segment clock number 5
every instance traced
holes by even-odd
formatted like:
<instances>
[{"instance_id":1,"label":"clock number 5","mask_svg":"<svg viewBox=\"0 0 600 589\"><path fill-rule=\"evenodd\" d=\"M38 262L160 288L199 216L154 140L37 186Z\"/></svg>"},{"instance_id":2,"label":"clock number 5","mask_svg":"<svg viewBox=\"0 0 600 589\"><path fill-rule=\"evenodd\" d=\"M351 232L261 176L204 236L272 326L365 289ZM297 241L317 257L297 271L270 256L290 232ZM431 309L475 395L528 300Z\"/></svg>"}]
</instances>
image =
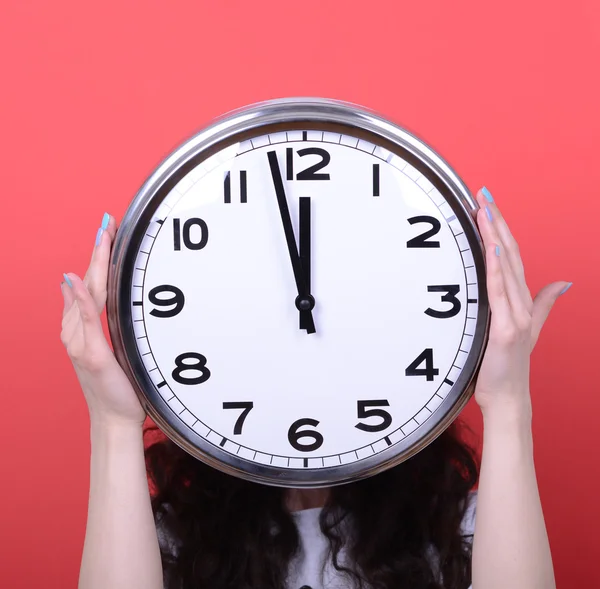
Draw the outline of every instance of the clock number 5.
<instances>
[{"instance_id":1,"label":"clock number 5","mask_svg":"<svg viewBox=\"0 0 600 589\"><path fill-rule=\"evenodd\" d=\"M386 411L382 409L367 409L370 407L376 407L389 406L389 402L386 400L359 400L357 403L357 415L359 419L366 419L370 417L379 417L382 421L376 424L371 424L359 423L354 426L358 429L367 432L379 432L388 428L392 422L392 416Z\"/></svg>"},{"instance_id":2,"label":"clock number 5","mask_svg":"<svg viewBox=\"0 0 600 589\"><path fill-rule=\"evenodd\" d=\"M309 418L303 418L294 422L290 427L288 431L288 440L292 447L299 451L306 452L314 451L321 447L324 441L323 436L317 431L308 430L298 431L299 427L308 426L316 427L319 423L317 420ZM311 443L300 443L301 438L309 438L314 441Z\"/></svg>"}]
</instances>

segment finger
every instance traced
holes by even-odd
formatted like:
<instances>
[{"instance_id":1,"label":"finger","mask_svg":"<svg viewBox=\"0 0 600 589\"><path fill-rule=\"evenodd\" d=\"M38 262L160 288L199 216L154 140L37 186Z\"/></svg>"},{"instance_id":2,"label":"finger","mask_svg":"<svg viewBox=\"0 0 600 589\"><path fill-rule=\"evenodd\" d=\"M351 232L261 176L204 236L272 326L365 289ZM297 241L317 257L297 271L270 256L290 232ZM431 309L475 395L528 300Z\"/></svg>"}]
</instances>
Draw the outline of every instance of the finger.
<instances>
[{"instance_id":1,"label":"finger","mask_svg":"<svg viewBox=\"0 0 600 589\"><path fill-rule=\"evenodd\" d=\"M524 268L518 244L509 228L507 223L487 187L479 190L476 196L479 205L483 210L487 206L491 213L494 220L494 225L504 247L508 261L516 277L524 291L524 297L530 308L531 302L531 295L527 287Z\"/></svg>"},{"instance_id":2,"label":"finger","mask_svg":"<svg viewBox=\"0 0 600 589\"><path fill-rule=\"evenodd\" d=\"M75 300L74 295L66 282L67 281L62 281L60 286L63 297L64 304L63 309L63 319L67 313L71 308Z\"/></svg>"},{"instance_id":3,"label":"finger","mask_svg":"<svg viewBox=\"0 0 600 589\"><path fill-rule=\"evenodd\" d=\"M111 249L113 238L116 233L116 223L111 216L105 213L100 227L97 232L95 243L90 264L84 278L84 283L93 297L98 314L102 311L106 301L106 293Z\"/></svg>"},{"instance_id":4,"label":"finger","mask_svg":"<svg viewBox=\"0 0 600 589\"><path fill-rule=\"evenodd\" d=\"M82 280L74 274L70 274L72 286L71 286L81 318L84 334L86 340L90 337L94 338L103 333L101 322L94 299Z\"/></svg>"},{"instance_id":5,"label":"finger","mask_svg":"<svg viewBox=\"0 0 600 589\"><path fill-rule=\"evenodd\" d=\"M562 281L550 284L541 289L535 297L533 307L532 322L531 345L531 351L535 347L542 328L553 306L560 295L565 293L572 284L572 283Z\"/></svg>"},{"instance_id":6,"label":"finger","mask_svg":"<svg viewBox=\"0 0 600 589\"><path fill-rule=\"evenodd\" d=\"M504 274L501 266L500 257L497 252L499 247L497 244L491 243L485 247L487 274L486 276L488 297L493 319L492 322L490 336L501 326L512 323L512 315L506 291L504 280Z\"/></svg>"},{"instance_id":7,"label":"finger","mask_svg":"<svg viewBox=\"0 0 600 589\"><path fill-rule=\"evenodd\" d=\"M524 296L521 288L508 261L504 245L494 226L493 220L490 221L490 209L484 210L479 209L478 213L477 220L485 244L498 244L499 260L498 260L503 276L503 282L505 293L513 315L513 319L521 326L525 328L529 326L530 322L531 311L528 307L528 301Z\"/></svg>"}]
</instances>

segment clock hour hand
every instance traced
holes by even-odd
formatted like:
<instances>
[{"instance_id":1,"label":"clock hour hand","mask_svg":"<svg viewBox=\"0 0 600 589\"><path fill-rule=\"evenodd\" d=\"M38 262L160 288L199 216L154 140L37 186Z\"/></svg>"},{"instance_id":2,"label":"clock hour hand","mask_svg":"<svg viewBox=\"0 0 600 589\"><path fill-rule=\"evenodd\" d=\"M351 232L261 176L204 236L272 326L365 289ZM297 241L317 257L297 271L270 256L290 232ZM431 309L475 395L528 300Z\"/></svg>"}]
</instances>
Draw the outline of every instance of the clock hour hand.
<instances>
[{"instance_id":1,"label":"clock hour hand","mask_svg":"<svg viewBox=\"0 0 600 589\"><path fill-rule=\"evenodd\" d=\"M306 329L307 333L315 333L315 327L312 312L315 302L305 282L305 278L294 234L280 169L275 151L271 151L267 154L281 218L298 294L295 304L300 313L300 329ZM304 239L303 252L306 247L306 239Z\"/></svg>"}]
</instances>

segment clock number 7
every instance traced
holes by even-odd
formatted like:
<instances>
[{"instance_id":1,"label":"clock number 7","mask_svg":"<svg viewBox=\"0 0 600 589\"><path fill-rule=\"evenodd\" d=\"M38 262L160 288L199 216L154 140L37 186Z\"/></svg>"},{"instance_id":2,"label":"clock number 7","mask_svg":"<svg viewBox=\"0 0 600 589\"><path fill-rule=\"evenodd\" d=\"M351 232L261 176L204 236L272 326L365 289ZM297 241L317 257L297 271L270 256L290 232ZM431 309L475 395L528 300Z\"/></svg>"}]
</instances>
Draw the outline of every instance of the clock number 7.
<instances>
[{"instance_id":1,"label":"clock number 7","mask_svg":"<svg viewBox=\"0 0 600 589\"><path fill-rule=\"evenodd\" d=\"M242 434L242 431L245 420L249 413L253 408L253 402L223 402L223 409L242 409L242 412L236 421L234 428L234 435L238 435Z\"/></svg>"}]
</instances>

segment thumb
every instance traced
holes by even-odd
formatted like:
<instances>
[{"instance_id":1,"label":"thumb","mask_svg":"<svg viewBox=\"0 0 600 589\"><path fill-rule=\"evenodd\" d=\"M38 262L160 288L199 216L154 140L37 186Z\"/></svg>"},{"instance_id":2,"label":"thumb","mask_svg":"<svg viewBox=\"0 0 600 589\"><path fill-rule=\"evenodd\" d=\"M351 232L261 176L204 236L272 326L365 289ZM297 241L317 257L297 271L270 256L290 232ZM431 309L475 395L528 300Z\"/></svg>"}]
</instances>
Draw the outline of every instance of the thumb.
<instances>
[{"instance_id":1,"label":"thumb","mask_svg":"<svg viewBox=\"0 0 600 589\"><path fill-rule=\"evenodd\" d=\"M531 351L535 347L542 328L553 306L560 295L566 292L573 283L562 281L549 284L540 290L534 299L533 303L532 320Z\"/></svg>"}]
</instances>

